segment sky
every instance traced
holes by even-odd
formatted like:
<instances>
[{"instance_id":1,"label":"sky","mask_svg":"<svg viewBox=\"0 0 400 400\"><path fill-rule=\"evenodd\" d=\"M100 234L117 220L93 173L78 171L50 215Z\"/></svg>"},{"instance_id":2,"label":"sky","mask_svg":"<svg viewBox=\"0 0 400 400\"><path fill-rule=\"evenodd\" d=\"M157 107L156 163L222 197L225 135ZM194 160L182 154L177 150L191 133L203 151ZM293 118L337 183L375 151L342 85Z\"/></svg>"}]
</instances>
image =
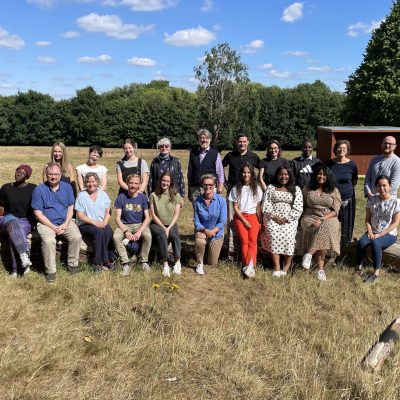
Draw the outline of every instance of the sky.
<instances>
[{"instance_id":1,"label":"sky","mask_svg":"<svg viewBox=\"0 0 400 400\"><path fill-rule=\"evenodd\" d=\"M343 92L347 78L360 64L372 30L377 28L390 11L392 0L318 0L296 1L274 0L20 0L3 0L0 4L0 94L5 96L33 90L49 94L57 100L73 97L78 90L91 85L99 93L134 83L147 83L156 79L168 80L171 85L195 91L198 83L194 77L193 67L202 63L205 52L220 43L226 42L240 54L242 60L248 67L250 80L268 86L276 85L285 88L321 80L333 90Z\"/></svg>"}]
</instances>

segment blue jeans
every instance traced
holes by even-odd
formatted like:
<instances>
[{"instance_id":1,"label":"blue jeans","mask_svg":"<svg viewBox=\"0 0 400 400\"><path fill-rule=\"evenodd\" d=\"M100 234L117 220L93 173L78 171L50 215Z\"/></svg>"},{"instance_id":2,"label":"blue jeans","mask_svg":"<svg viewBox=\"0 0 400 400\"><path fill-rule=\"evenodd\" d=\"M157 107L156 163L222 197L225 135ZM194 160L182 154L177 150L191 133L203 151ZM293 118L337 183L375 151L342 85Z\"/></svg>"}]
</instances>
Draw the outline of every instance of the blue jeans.
<instances>
[{"instance_id":1,"label":"blue jeans","mask_svg":"<svg viewBox=\"0 0 400 400\"><path fill-rule=\"evenodd\" d=\"M367 233L365 233L360 239L357 245L356 254L356 260L357 266L362 264L365 257L365 252L367 247L371 245L372 253L373 265L374 269L380 269L382 264L382 251L396 242L397 236L387 234L383 236L376 239L372 240L368 238Z\"/></svg>"}]
</instances>

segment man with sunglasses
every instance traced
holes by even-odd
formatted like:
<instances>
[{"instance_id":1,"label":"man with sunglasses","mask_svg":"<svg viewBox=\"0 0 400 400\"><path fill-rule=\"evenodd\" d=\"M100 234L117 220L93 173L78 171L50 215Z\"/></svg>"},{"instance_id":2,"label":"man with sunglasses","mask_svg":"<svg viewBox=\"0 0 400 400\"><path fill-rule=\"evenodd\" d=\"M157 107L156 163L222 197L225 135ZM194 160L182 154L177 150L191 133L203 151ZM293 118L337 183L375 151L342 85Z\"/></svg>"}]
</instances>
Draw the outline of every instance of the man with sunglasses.
<instances>
[{"instance_id":1,"label":"man with sunglasses","mask_svg":"<svg viewBox=\"0 0 400 400\"><path fill-rule=\"evenodd\" d=\"M380 175L385 175L390 178L391 192L392 197L396 197L398 188L400 184L400 159L394 152L396 148L396 139L392 136L388 136L384 138L381 146L382 154L374 157L370 162L365 178L364 193L366 197L370 198L376 195L375 179Z\"/></svg>"}]
</instances>

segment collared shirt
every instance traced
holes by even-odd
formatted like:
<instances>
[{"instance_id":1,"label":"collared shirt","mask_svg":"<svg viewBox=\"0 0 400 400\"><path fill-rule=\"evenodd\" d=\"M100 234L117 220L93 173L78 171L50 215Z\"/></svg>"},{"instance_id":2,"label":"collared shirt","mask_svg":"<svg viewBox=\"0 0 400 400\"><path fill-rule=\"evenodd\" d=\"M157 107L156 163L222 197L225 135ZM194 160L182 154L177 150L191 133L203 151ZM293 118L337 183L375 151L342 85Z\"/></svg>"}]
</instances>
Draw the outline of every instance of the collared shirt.
<instances>
[{"instance_id":1,"label":"collared shirt","mask_svg":"<svg viewBox=\"0 0 400 400\"><path fill-rule=\"evenodd\" d=\"M209 206L207 206L204 200L204 196L199 196L196 200L195 204L194 221L196 231L201 231L205 229L212 229L218 226L219 230L216 234L211 240L220 239L224 234L225 225L227 220L227 211L226 200L221 196L215 193L214 194Z\"/></svg>"}]
</instances>

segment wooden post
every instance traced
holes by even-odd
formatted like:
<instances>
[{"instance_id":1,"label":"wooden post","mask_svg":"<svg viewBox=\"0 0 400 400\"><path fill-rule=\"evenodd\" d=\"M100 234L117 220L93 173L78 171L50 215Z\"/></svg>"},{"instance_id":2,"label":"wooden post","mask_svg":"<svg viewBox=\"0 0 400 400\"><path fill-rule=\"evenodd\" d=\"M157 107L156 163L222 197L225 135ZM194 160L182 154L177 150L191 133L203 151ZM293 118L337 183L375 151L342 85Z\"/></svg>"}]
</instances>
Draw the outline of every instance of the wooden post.
<instances>
[{"instance_id":1,"label":"wooden post","mask_svg":"<svg viewBox=\"0 0 400 400\"><path fill-rule=\"evenodd\" d=\"M400 315L391 323L381 335L378 341L372 348L366 356L363 361L366 367L371 368L375 372L379 371L383 363L390 353L394 347L395 341L399 339L400 335Z\"/></svg>"}]
</instances>

